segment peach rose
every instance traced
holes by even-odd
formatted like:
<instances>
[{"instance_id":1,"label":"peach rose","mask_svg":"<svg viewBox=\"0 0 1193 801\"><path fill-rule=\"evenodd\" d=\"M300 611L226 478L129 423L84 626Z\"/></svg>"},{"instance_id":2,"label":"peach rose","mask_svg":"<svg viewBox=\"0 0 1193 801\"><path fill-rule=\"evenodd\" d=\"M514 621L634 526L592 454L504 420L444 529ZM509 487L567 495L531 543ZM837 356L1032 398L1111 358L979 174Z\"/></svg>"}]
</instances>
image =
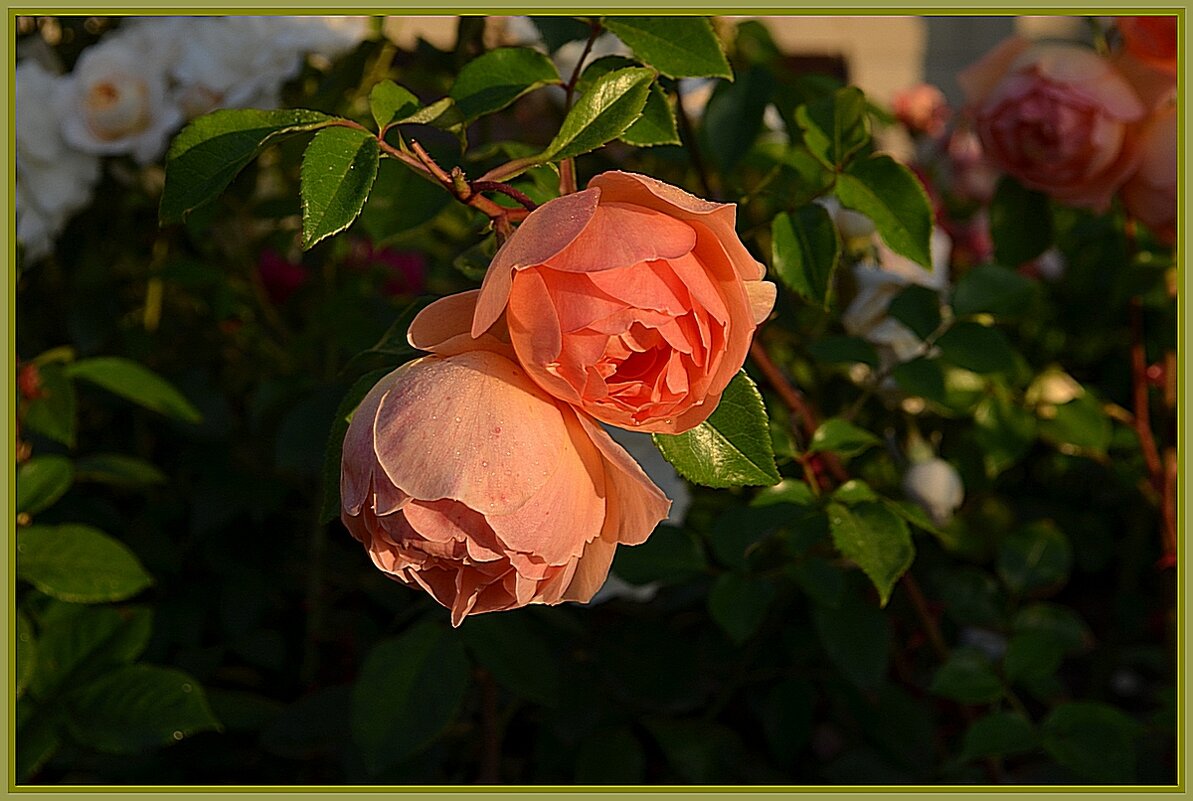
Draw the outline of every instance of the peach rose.
<instances>
[{"instance_id":1,"label":"peach rose","mask_svg":"<svg viewBox=\"0 0 1193 801\"><path fill-rule=\"evenodd\" d=\"M892 101L892 109L895 116L912 134L923 134L933 138L944 132L952 112L942 91L936 86L924 82L897 92Z\"/></svg>"},{"instance_id":2,"label":"peach rose","mask_svg":"<svg viewBox=\"0 0 1193 801\"><path fill-rule=\"evenodd\" d=\"M1165 243L1174 244L1176 237L1177 195L1177 115L1175 106L1170 106L1153 115L1140 136L1141 163L1138 170L1122 189L1122 198L1129 213L1147 225Z\"/></svg>"},{"instance_id":3,"label":"peach rose","mask_svg":"<svg viewBox=\"0 0 1193 801\"><path fill-rule=\"evenodd\" d=\"M1177 16L1128 16L1115 18L1116 24L1123 39L1124 50L1132 56L1154 68L1176 77L1178 67L1177 54Z\"/></svg>"},{"instance_id":4,"label":"peach rose","mask_svg":"<svg viewBox=\"0 0 1193 801\"><path fill-rule=\"evenodd\" d=\"M408 335L412 345L435 353L408 363L381 379L356 409L344 441L341 478L342 522L366 548L377 567L396 580L422 588L450 610L453 626L469 614L568 601L588 601L605 580L617 544L641 544L667 514L670 503L633 460L593 421L540 390L514 361L509 344L492 334L473 341L468 332L477 292L444 297L413 321Z\"/></svg>"},{"instance_id":5,"label":"peach rose","mask_svg":"<svg viewBox=\"0 0 1193 801\"><path fill-rule=\"evenodd\" d=\"M735 205L703 201L653 178L624 172L607 172L592 179L587 190L552 200L532 213L497 253L484 279L471 332L479 337L505 314L514 350L530 377L550 394L611 425L659 433L681 433L703 422L716 406L725 387L742 366L755 328L771 311L777 291L735 233Z\"/></svg>"},{"instance_id":6,"label":"peach rose","mask_svg":"<svg viewBox=\"0 0 1193 801\"><path fill-rule=\"evenodd\" d=\"M1132 86L1110 61L1081 46L1066 44L1032 44L1018 37L1007 40L958 76L958 82L966 93L983 146L990 159L1029 188L1040 190L1063 202L1102 211L1136 166L1132 124L1143 118L1146 109Z\"/></svg>"}]
</instances>

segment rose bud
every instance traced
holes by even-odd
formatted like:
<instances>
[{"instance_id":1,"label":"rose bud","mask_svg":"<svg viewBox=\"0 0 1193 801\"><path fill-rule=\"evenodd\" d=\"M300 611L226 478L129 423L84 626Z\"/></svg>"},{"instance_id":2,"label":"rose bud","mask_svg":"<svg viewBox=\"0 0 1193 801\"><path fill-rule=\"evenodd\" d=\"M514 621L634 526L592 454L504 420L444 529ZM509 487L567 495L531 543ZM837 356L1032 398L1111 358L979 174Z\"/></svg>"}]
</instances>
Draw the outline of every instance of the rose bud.
<instances>
[{"instance_id":1,"label":"rose bud","mask_svg":"<svg viewBox=\"0 0 1193 801\"><path fill-rule=\"evenodd\" d=\"M911 465L904 476L903 487L905 494L926 511L937 526L944 526L950 521L956 509L961 506L964 498L964 487L957 471L950 463L942 459L934 457Z\"/></svg>"},{"instance_id":2,"label":"rose bud","mask_svg":"<svg viewBox=\"0 0 1193 801\"><path fill-rule=\"evenodd\" d=\"M1155 114L1148 122L1140 136L1141 161L1138 170L1123 187L1122 198L1128 212L1146 225L1165 243L1174 244L1176 239L1177 197L1177 152L1178 136L1176 106L1170 106Z\"/></svg>"},{"instance_id":3,"label":"rose bud","mask_svg":"<svg viewBox=\"0 0 1193 801\"><path fill-rule=\"evenodd\" d=\"M592 179L587 190L552 200L530 214L494 258L482 284L471 335L487 332L505 313L513 347L530 377L550 394L611 425L657 433L678 433L695 427L713 412L725 387L742 366L756 326L771 312L776 286L763 280L764 268L748 252L734 231L736 206L705 201L652 178L624 172L607 172Z\"/></svg>"},{"instance_id":4,"label":"rose bud","mask_svg":"<svg viewBox=\"0 0 1193 801\"><path fill-rule=\"evenodd\" d=\"M892 101L892 109L895 116L912 134L920 134L935 138L944 132L952 112L942 91L936 86L924 82L897 92Z\"/></svg>"},{"instance_id":5,"label":"rose bud","mask_svg":"<svg viewBox=\"0 0 1193 801\"><path fill-rule=\"evenodd\" d=\"M1110 61L1081 46L1066 44L1034 44L1012 37L957 76L975 117L976 128L988 158L1028 188L1041 191L1064 203L1105 212L1111 198L1135 168L1138 159L1133 146L1133 124L1145 115L1145 108L1134 88Z\"/></svg>"},{"instance_id":6,"label":"rose bud","mask_svg":"<svg viewBox=\"0 0 1193 801\"><path fill-rule=\"evenodd\" d=\"M453 626L469 614L510 609L533 603L587 602L605 581L617 544L641 544L667 515L670 503L630 457L595 422L539 389L517 364L499 329L474 341L468 334L476 291L442 298L413 321L408 337L412 345L434 353L396 368L372 389L355 412L344 440L341 476L342 522L367 550L377 567L395 580L423 588L450 611Z\"/></svg>"}]
</instances>

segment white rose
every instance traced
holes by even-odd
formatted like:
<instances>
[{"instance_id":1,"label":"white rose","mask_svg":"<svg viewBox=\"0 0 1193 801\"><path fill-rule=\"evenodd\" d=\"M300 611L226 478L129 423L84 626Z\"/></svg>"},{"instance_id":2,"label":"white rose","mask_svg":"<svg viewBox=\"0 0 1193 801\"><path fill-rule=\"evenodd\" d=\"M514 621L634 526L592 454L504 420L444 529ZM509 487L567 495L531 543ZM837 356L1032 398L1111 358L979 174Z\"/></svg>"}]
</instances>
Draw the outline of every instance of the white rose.
<instances>
[{"instance_id":1,"label":"white rose","mask_svg":"<svg viewBox=\"0 0 1193 801\"><path fill-rule=\"evenodd\" d=\"M924 509L938 526L944 526L950 521L956 509L960 507L964 498L964 487L958 471L948 462L939 458L932 458L912 464L904 475L903 486L905 494Z\"/></svg>"},{"instance_id":2,"label":"white rose","mask_svg":"<svg viewBox=\"0 0 1193 801\"><path fill-rule=\"evenodd\" d=\"M99 178L100 166L96 156L70 149L62 139L60 122L53 101L61 80L32 61L23 61L17 66L15 109L16 159L16 205L17 237L24 247L26 261L36 261L52 252L54 241L71 216L90 202L94 185Z\"/></svg>"},{"instance_id":3,"label":"white rose","mask_svg":"<svg viewBox=\"0 0 1193 801\"><path fill-rule=\"evenodd\" d=\"M169 137L182 122L181 112L167 95L165 70L160 66L146 61L146 54L135 47L136 37L114 36L84 51L71 74L58 91L56 101L64 138L72 146L85 152L103 155L130 153L140 164L151 162L163 154Z\"/></svg>"},{"instance_id":4,"label":"white rose","mask_svg":"<svg viewBox=\"0 0 1193 801\"><path fill-rule=\"evenodd\" d=\"M280 35L279 18L247 17L213 17L193 20L184 45L172 69L172 76L178 84L176 91L177 101L190 118L217 108L266 108L279 106L278 91L283 83L301 70L303 51Z\"/></svg>"}]
</instances>

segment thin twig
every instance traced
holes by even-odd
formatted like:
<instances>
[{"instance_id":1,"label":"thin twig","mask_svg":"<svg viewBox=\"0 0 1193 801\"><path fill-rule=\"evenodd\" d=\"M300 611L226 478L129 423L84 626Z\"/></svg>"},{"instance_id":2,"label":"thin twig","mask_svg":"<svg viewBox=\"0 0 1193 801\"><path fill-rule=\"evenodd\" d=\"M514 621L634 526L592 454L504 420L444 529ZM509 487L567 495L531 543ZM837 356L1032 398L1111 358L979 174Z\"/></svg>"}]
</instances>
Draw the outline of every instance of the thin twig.
<instances>
[{"instance_id":1,"label":"thin twig","mask_svg":"<svg viewBox=\"0 0 1193 801\"><path fill-rule=\"evenodd\" d=\"M498 192L512 198L529 211L533 211L537 208L537 204L530 198L520 191L506 184L500 182L484 181L471 181L470 185L472 192Z\"/></svg>"}]
</instances>

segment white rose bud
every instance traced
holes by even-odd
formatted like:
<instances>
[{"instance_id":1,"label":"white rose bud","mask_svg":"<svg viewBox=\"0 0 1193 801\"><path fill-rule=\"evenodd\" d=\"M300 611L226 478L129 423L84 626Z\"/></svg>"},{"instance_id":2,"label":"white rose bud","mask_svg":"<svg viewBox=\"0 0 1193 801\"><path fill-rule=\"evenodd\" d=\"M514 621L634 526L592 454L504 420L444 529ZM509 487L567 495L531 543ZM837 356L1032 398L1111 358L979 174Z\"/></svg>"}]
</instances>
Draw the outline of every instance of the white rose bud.
<instances>
[{"instance_id":1,"label":"white rose bud","mask_svg":"<svg viewBox=\"0 0 1193 801\"><path fill-rule=\"evenodd\" d=\"M924 509L938 526L944 526L950 521L956 509L962 504L964 497L964 489L960 476L955 468L948 462L939 458L933 458L912 464L905 474L903 484L905 494Z\"/></svg>"}]
</instances>

